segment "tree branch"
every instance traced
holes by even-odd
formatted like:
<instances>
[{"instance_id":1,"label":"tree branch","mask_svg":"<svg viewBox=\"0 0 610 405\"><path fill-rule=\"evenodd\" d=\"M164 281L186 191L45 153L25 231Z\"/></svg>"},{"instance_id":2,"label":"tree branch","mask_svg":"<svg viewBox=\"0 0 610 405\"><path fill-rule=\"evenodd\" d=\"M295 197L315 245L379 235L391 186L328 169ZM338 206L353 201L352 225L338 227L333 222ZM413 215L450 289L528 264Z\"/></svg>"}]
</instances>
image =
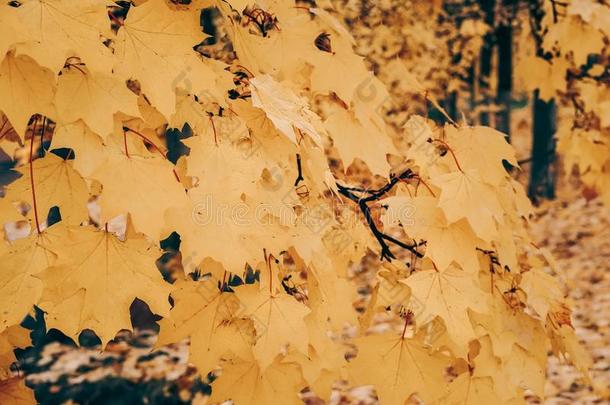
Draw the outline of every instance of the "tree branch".
<instances>
[{"instance_id":1,"label":"tree branch","mask_svg":"<svg viewBox=\"0 0 610 405\"><path fill-rule=\"evenodd\" d=\"M417 251L417 245L409 245L384 233L379 230L372 217L368 203L377 200L382 197L392 189L398 182L418 176L409 169L397 176L393 176L387 184L376 190L368 190L349 187L336 183L339 193L357 204L360 210L364 216L368 226L381 247L381 260L385 259L391 262L392 259L397 259L391 251L387 242L392 243L415 254L418 258L422 258L423 254ZM356 192L370 194L366 197L360 197L354 193Z\"/></svg>"}]
</instances>

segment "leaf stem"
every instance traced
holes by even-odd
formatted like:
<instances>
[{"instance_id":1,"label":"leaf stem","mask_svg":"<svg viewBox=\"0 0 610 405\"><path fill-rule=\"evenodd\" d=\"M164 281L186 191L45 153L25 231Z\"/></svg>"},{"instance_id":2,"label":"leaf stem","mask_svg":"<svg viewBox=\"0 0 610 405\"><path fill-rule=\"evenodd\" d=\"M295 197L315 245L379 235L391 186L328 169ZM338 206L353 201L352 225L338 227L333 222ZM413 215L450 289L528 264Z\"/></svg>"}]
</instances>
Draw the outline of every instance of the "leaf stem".
<instances>
[{"instance_id":1,"label":"leaf stem","mask_svg":"<svg viewBox=\"0 0 610 405\"><path fill-rule=\"evenodd\" d=\"M423 184L433 197L436 197L435 193L432 190L428 184L419 176L417 176L418 182L422 184Z\"/></svg>"},{"instance_id":2,"label":"leaf stem","mask_svg":"<svg viewBox=\"0 0 610 405\"><path fill-rule=\"evenodd\" d=\"M215 125L213 120L213 116L209 116L209 120L211 124L213 131L215 145L218 146L217 133Z\"/></svg>"},{"instance_id":3,"label":"leaf stem","mask_svg":"<svg viewBox=\"0 0 610 405\"><path fill-rule=\"evenodd\" d=\"M128 131L135 134L144 140L154 148L165 160L169 161L165 152L164 152L154 143L148 138L144 135L137 131L127 127L123 127L124 136ZM180 184L180 179L174 167L172 171L176 179ZM125 147L127 151L126 141L125 139Z\"/></svg>"},{"instance_id":4,"label":"leaf stem","mask_svg":"<svg viewBox=\"0 0 610 405\"><path fill-rule=\"evenodd\" d=\"M445 147L451 154L454 160L456 165L460 172L464 173L464 172L460 165L452 148L444 141L440 139L433 139L432 142L436 142L439 143Z\"/></svg>"},{"instance_id":5,"label":"leaf stem","mask_svg":"<svg viewBox=\"0 0 610 405\"><path fill-rule=\"evenodd\" d=\"M36 116L33 126L32 130L30 146L29 164L29 168L31 185L33 204L33 208L35 220L36 228L39 235L41 233L36 198L34 177L33 162L33 157L34 143L37 123L38 121L38 116Z\"/></svg>"},{"instance_id":6,"label":"leaf stem","mask_svg":"<svg viewBox=\"0 0 610 405\"><path fill-rule=\"evenodd\" d=\"M270 257L271 256L267 254L266 249L267 248L263 248L264 257L267 268L268 266L269 278L269 290L270 296L272 293L272 273L270 261L271 261Z\"/></svg>"},{"instance_id":7,"label":"leaf stem","mask_svg":"<svg viewBox=\"0 0 610 405\"><path fill-rule=\"evenodd\" d=\"M124 144L124 150L127 157L127 158L131 158L130 157L128 150L126 134L126 131L123 132Z\"/></svg>"},{"instance_id":8,"label":"leaf stem","mask_svg":"<svg viewBox=\"0 0 610 405\"><path fill-rule=\"evenodd\" d=\"M117 18L111 11L108 11L108 15L110 19L114 22L120 27L121 27L125 24Z\"/></svg>"},{"instance_id":9,"label":"leaf stem","mask_svg":"<svg viewBox=\"0 0 610 405\"><path fill-rule=\"evenodd\" d=\"M405 315L405 320L401 336L401 339L404 339L405 337L406 332L407 328L411 321L413 316L413 313L409 310L408 310Z\"/></svg>"}]
</instances>

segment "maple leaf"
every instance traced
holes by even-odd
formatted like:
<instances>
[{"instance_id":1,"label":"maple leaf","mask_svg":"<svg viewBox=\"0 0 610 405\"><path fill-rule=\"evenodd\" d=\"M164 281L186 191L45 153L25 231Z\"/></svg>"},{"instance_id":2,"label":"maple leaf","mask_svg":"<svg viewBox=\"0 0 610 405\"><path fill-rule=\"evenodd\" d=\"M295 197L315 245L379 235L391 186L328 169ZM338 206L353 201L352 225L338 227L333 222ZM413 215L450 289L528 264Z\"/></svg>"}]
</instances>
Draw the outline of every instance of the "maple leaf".
<instances>
[{"instance_id":1,"label":"maple leaf","mask_svg":"<svg viewBox=\"0 0 610 405\"><path fill-rule=\"evenodd\" d=\"M467 273L454 267L450 267L442 272L431 270L420 271L401 281L410 288L412 296L411 300L414 313L418 319L431 319L437 316L443 320L447 328L447 332L453 341L461 348L468 348L468 342L476 337L468 316L468 309L484 313L489 312L488 296L480 289L476 275Z\"/></svg>"},{"instance_id":2,"label":"maple leaf","mask_svg":"<svg viewBox=\"0 0 610 405\"><path fill-rule=\"evenodd\" d=\"M477 170L468 170L448 173L432 177L430 182L441 189L441 193L438 205L443 211L447 220L450 224L466 218L477 236L488 242L495 238L497 234L497 223L503 220L504 211L493 187L482 180Z\"/></svg>"},{"instance_id":3,"label":"maple leaf","mask_svg":"<svg viewBox=\"0 0 610 405\"><path fill-rule=\"evenodd\" d=\"M263 289L256 284L239 287L235 293L244 306L243 314L254 318L257 335L257 339L254 349L254 355L263 370L271 364L284 346L288 344L303 353L307 353L308 339L307 326L304 321L304 317L310 312L308 308L289 295L284 293L271 292L272 288Z\"/></svg>"},{"instance_id":4,"label":"maple leaf","mask_svg":"<svg viewBox=\"0 0 610 405\"><path fill-rule=\"evenodd\" d=\"M161 237L166 225L157 219L163 217L165 211L173 205L186 204L187 200L185 191L173 172L173 165L162 157L148 153L142 156L131 153L128 155L112 146L106 155L105 161L98 166L90 176L103 184L103 190L99 200L102 211L102 217L103 223L121 214L130 213L137 230L157 239ZM121 179L117 178L117 173L121 173Z\"/></svg>"},{"instance_id":5,"label":"maple leaf","mask_svg":"<svg viewBox=\"0 0 610 405\"><path fill-rule=\"evenodd\" d=\"M508 359L512 353L514 344L518 344L531 353L536 353L541 361L546 362L546 353L549 347L548 341L545 330L537 319L520 311L515 311L497 294L494 293L490 311L487 313L468 312L476 334L480 337L489 336L493 350L493 354L501 359Z\"/></svg>"},{"instance_id":6,"label":"maple leaf","mask_svg":"<svg viewBox=\"0 0 610 405\"><path fill-rule=\"evenodd\" d=\"M183 256L196 266L208 257L222 264L227 271L238 273L242 271L246 263L257 263L260 259L263 247L267 247L270 251L279 252L291 246L290 237L285 228L264 217L262 223L254 217L255 207L245 204L237 204L233 212L237 212L236 216L231 216L231 210L214 207L209 200L196 198L184 208L169 208L165 214L165 222L172 225L172 229L178 232L181 236L181 251Z\"/></svg>"},{"instance_id":7,"label":"maple leaf","mask_svg":"<svg viewBox=\"0 0 610 405\"><path fill-rule=\"evenodd\" d=\"M122 241L112 234L89 227L69 228L69 235L64 239L65 247L71 254L70 258L48 268L37 276L44 281L44 290L39 304L48 314L46 321L49 328L56 327L75 339L82 329L90 329L96 332L102 341L103 347L120 329L131 329L129 309L134 299L139 298L146 302L154 313L164 316L169 315L169 304L167 300L171 288L165 283L155 265L156 260L161 253L140 235L133 235Z\"/></svg>"},{"instance_id":8,"label":"maple leaf","mask_svg":"<svg viewBox=\"0 0 610 405\"><path fill-rule=\"evenodd\" d=\"M447 396L442 398L442 403L452 404L477 404L498 403L502 402L496 393L493 380L488 377L474 377L467 373L463 373L456 378L449 386L449 392Z\"/></svg>"},{"instance_id":9,"label":"maple leaf","mask_svg":"<svg viewBox=\"0 0 610 405\"><path fill-rule=\"evenodd\" d=\"M179 77L182 66L182 59L194 53L193 47L203 40L205 36L199 25L199 12L189 11L179 11L171 8L162 0L150 0L135 7L131 7L125 20L120 27L117 35L115 52L118 62L115 67L119 75L125 79L132 79L135 71L137 74L137 80L141 82L143 91L159 111L167 117L171 116L175 108L175 89L180 81Z\"/></svg>"},{"instance_id":10,"label":"maple leaf","mask_svg":"<svg viewBox=\"0 0 610 405\"><path fill-rule=\"evenodd\" d=\"M296 215L292 206L300 203L292 181L298 174L290 172L285 163L272 163L281 157L290 158L284 147L295 147L284 136L268 139L259 138L256 149L242 149L225 139L216 145L214 140L198 136L184 141L190 149L187 174L197 178L197 185L188 191L189 200L185 205L169 209L166 214L166 222L173 225L175 230L182 236L181 250L184 257L188 257L193 263L198 264L207 257L222 263L229 272L241 272L245 263L255 264L260 260L262 249L266 248L272 252L280 252L297 243L301 234L306 234L308 229L304 227L295 228ZM226 161L232 162L231 168L227 167ZM268 141L273 149L265 147Z\"/></svg>"},{"instance_id":11,"label":"maple leaf","mask_svg":"<svg viewBox=\"0 0 610 405\"><path fill-rule=\"evenodd\" d=\"M222 373L212 384L212 394L210 398L210 402L220 402L230 399L236 404L251 405L273 405L279 403L291 405L299 405L303 403L297 394L305 385L299 366L294 363L283 363L278 356L269 367L262 368L254 358L230 361L223 364Z\"/></svg>"},{"instance_id":12,"label":"maple leaf","mask_svg":"<svg viewBox=\"0 0 610 405\"><path fill-rule=\"evenodd\" d=\"M553 350L557 353L562 353L564 357L567 357L571 363L575 365L578 369L585 377L585 379L590 381L589 371L594 363L590 355L580 343L573 328L568 325L562 325L557 328L554 328L551 335L551 339Z\"/></svg>"},{"instance_id":13,"label":"maple leaf","mask_svg":"<svg viewBox=\"0 0 610 405\"><path fill-rule=\"evenodd\" d=\"M374 129L363 125L351 114L347 111L338 108L325 120L324 125L333 140L333 144L336 148L344 163L345 170L357 158L362 159L373 173L387 177L390 167L387 161L387 154L397 152L392 143L391 139L382 135L377 137L370 136Z\"/></svg>"},{"instance_id":14,"label":"maple leaf","mask_svg":"<svg viewBox=\"0 0 610 405\"><path fill-rule=\"evenodd\" d=\"M31 172L29 166L22 166L17 169L22 175L19 179L8 186L6 198L13 202L26 202L32 206L35 205L28 214L33 219L36 210L40 221L44 220L52 207L59 206L63 222L70 224L79 224L88 218L86 205L89 195L89 191L84 180L72 166L72 161L63 159L52 153L47 153L43 158L33 160ZM30 173L33 173L34 192L32 188L32 178ZM36 202L32 201L35 194Z\"/></svg>"},{"instance_id":15,"label":"maple leaf","mask_svg":"<svg viewBox=\"0 0 610 405\"><path fill-rule=\"evenodd\" d=\"M313 65L314 69L311 75L311 82L312 90L319 93L326 94L336 93L339 98L349 106L356 99L361 97L364 98L371 96L366 92L366 85L370 82L371 74L364 65L364 58L354 53L350 41L334 41L333 46L333 53L318 51L310 61Z\"/></svg>"},{"instance_id":16,"label":"maple leaf","mask_svg":"<svg viewBox=\"0 0 610 405\"><path fill-rule=\"evenodd\" d=\"M505 135L491 128L475 126L476 127L461 127L457 128L447 125L444 130L447 142L451 147L461 165L464 170L475 170L479 173L482 180L491 185L499 185L509 176L503 164L503 160L505 160L514 166L518 166L514 148L506 141ZM480 153L483 149L486 153Z\"/></svg>"},{"instance_id":17,"label":"maple leaf","mask_svg":"<svg viewBox=\"0 0 610 405\"><path fill-rule=\"evenodd\" d=\"M52 140L52 149L65 148L69 148L73 150L75 159L72 162L73 167L85 178L89 178L96 168L102 164L106 157L106 148L104 148L101 137L90 130L82 120L80 120L74 123L56 127Z\"/></svg>"},{"instance_id":18,"label":"maple leaf","mask_svg":"<svg viewBox=\"0 0 610 405\"><path fill-rule=\"evenodd\" d=\"M308 326L309 338L309 350L307 354L292 349L283 360L285 362L294 362L300 365L303 375L309 386L320 398L329 398L335 381L342 378L346 362L343 351L339 343L333 341L326 332L324 313L315 309L306 317L305 321Z\"/></svg>"},{"instance_id":19,"label":"maple leaf","mask_svg":"<svg viewBox=\"0 0 610 405\"><path fill-rule=\"evenodd\" d=\"M220 365L221 359L225 360L238 358L247 359L251 354L251 348L254 344L255 332L252 321L237 318L240 313L241 306L234 294L220 292L218 279L211 279L195 282L178 281L171 294L174 304L169 317L160 321L160 333L156 346L178 342L185 338L190 337L190 360L198 369L200 373L204 374L215 367ZM203 267L202 271L206 273L207 268Z\"/></svg>"},{"instance_id":20,"label":"maple leaf","mask_svg":"<svg viewBox=\"0 0 610 405\"><path fill-rule=\"evenodd\" d=\"M543 100L550 100L559 92L565 91L566 87L566 71L569 67L569 61L561 58L553 61L553 63L535 55L528 55L517 61L515 72L528 90L533 91L539 88L539 97Z\"/></svg>"},{"instance_id":21,"label":"maple leaf","mask_svg":"<svg viewBox=\"0 0 610 405\"><path fill-rule=\"evenodd\" d=\"M539 375L532 375L515 367L516 363L522 362L524 350L517 345L511 345L508 358L500 358L495 356L492 350L492 342L490 337L484 336L471 345L471 349L468 356L469 360L468 372L464 374L470 375L471 383L476 383L464 391L464 386L459 383L453 395L459 396L463 395L476 396L481 391L485 392L491 377L493 388L493 395L498 396L503 403L523 403L524 387L531 387L536 394L543 395L538 389L540 380L544 381L545 374L544 370L546 361L546 354L542 364L530 369ZM485 380L483 389L478 389L476 382L481 383L480 378Z\"/></svg>"},{"instance_id":22,"label":"maple leaf","mask_svg":"<svg viewBox=\"0 0 610 405\"><path fill-rule=\"evenodd\" d=\"M536 312L542 319L546 319L548 313L551 308L559 303L563 302L563 294L561 285L555 278L538 268L534 268L523 274L520 286L527 295L527 302Z\"/></svg>"},{"instance_id":23,"label":"maple leaf","mask_svg":"<svg viewBox=\"0 0 610 405\"><path fill-rule=\"evenodd\" d=\"M26 55L16 55L10 51L4 58L0 67L0 92L3 96L0 100L0 108L9 119L13 127L23 141L28 123L32 114L41 114L51 118L55 118L55 108L53 104L55 89L55 78L51 71L40 66L30 57Z\"/></svg>"},{"instance_id":24,"label":"maple leaf","mask_svg":"<svg viewBox=\"0 0 610 405\"><path fill-rule=\"evenodd\" d=\"M327 328L326 320L337 330L347 323L351 324L355 323L355 313L351 303L355 301L356 297L356 292L353 286L346 279L339 277L333 270L332 263L323 264L318 265L312 265L308 270L308 303L311 309L317 312L319 318L325 319L318 327L323 330Z\"/></svg>"},{"instance_id":25,"label":"maple leaf","mask_svg":"<svg viewBox=\"0 0 610 405\"><path fill-rule=\"evenodd\" d=\"M11 37L17 35L13 41L16 45L18 53L26 53L34 58L40 65L48 68L54 72L59 72L63 67L67 59L74 57L80 57L92 70L110 73L112 66L112 54L109 48L104 45L102 35L110 36L110 22L106 8L108 4L105 0L82 0L76 4L69 0L28 0L20 2L18 7L9 7L5 11L15 15L19 22L17 34L11 33ZM27 41L16 43L19 36Z\"/></svg>"},{"instance_id":26,"label":"maple leaf","mask_svg":"<svg viewBox=\"0 0 610 405\"><path fill-rule=\"evenodd\" d=\"M602 172L604 166L610 155L610 146L603 141L604 137L599 131L570 131L566 134L563 134L559 137L558 150L564 157L567 170L577 167L580 173L585 173L589 171L598 172Z\"/></svg>"},{"instance_id":27,"label":"maple leaf","mask_svg":"<svg viewBox=\"0 0 610 405\"><path fill-rule=\"evenodd\" d=\"M393 333L386 333L379 335L372 335L358 338L354 340L358 350L358 356L348 364L350 379L354 384L361 385L373 384L381 403L398 404L404 403L411 395L415 394L426 402L435 402L444 391L438 388L445 386L443 376L444 368L448 366L448 359L438 353L433 353L419 342Z\"/></svg>"},{"instance_id":28,"label":"maple leaf","mask_svg":"<svg viewBox=\"0 0 610 405\"><path fill-rule=\"evenodd\" d=\"M127 88L126 84L112 76L99 73L91 73L85 66L72 65L62 71L57 84L57 91L55 95L55 104L57 111L59 124L67 124L82 119L92 131L101 136L104 140L113 130L113 114L118 111L133 116L140 116L137 104L137 96Z\"/></svg>"},{"instance_id":29,"label":"maple leaf","mask_svg":"<svg viewBox=\"0 0 610 405\"><path fill-rule=\"evenodd\" d=\"M36 232L26 239L17 241L4 252L0 258L2 265L2 270L0 274L0 306L2 310L0 314L0 333L13 325L20 323L32 308L33 305L37 304L42 292L42 283L38 277L38 274L56 261L62 249L61 245L65 236L65 228L59 224L40 233Z\"/></svg>"},{"instance_id":30,"label":"maple leaf","mask_svg":"<svg viewBox=\"0 0 610 405\"><path fill-rule=\"evenodd\" d=\"M251 79L250 82L252 97L252 103L254 107L261 108L279 131L289 138L295 144L299 142L295 133L295 128L302 131L310 136L317 145L321 145L321 137L316 127L321 127L321 122L318 116L310 110L308 106L303 100L299 98L288 88L277 82L270 75L262 75Z\"/></svg>"},{"instance_id":31,"label":"maple leaf","mask_svg":"<svg viewBox=\"0 0 610 405\"><path fill-rule=\"evenodd\" d=\"M291 3L279 2L264 5L266 12L283 19L277 29L266 30L265 36L261 36L258 29L253 29L249 26L244 27L232 18L227 19L227 30L236 53L242 65L255 74L261 73L274 75L276 77L289 77L303 67L305 62L315 56L318 51L314 45L314 40L317 34L317 26L306 13L299 13L299 9L285 6ZM232 5L233 9L244 11L243 5ZM255 6L253 1L249 6Z\"/></svg>"},{"instance_id":32,"label":"maple leaf","mask_svg":"<svg viewBox=\"0 0 610 405\"><path fill-rule=\"evenodd\" d=\"M476 249L481 241L476 237L469 224L463 219L448 225L442 210L437 206L437 200L432 197L409 197L395 196L381 200L380 204L389 206L382 219L385 225L391 225L397 222L401 223L406 233L413 239L426 241L425 257L429 257L441 269L445 269L454 261L459 264L461 268L468 272L478 272L479 264Z\"/></svg>"},{"instance_id":33,"label":"maple leaf","mask_svg":"<svg viewBox=\"0 0 610 405\"><path fill-rule=\"evenodd\" d=\"M19 325L14 325L0 333L0 381L11 377L12 373L10 369L13 363L17 361L14 351L15 348L25 348L31 345L31 341L29 335L29 330Z\"/></svg>"},{"instance_id":34,"label":"maple leaf","mask_svg":"<svg viewBox=\"0 0 610 405\"><path fill-rule=\"evenodd\" d=\"M554 48L559 48L565 54L572 52L574 63L578 66L586 63L588 55L598 53L604 48L604 36L599 30L576 17L568 17L554 24L549 28L549 32L545 36L543 46L546 50L551 50Z\"/></svg>"}]
</instances>

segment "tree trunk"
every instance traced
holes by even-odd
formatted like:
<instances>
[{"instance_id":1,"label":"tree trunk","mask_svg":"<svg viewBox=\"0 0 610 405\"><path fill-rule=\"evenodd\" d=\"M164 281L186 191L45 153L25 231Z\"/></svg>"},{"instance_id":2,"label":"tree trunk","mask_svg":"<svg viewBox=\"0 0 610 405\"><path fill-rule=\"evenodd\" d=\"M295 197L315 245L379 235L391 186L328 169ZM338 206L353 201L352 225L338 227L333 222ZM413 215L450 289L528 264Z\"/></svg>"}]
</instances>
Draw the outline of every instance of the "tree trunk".
<instances>
[{"instance_id":1,"label":"tree trunk","mask_svg":"<svg viewBox=\"0 0 610 405\"><path fill-rule=\"evenodd\" d=\"M547 102L539 98L539 90L534 91L533 116L533 129L532 140L533 138L530 178L528 188L528 195L532 201L536 203L542 198L555 198L555 178L556 176L554 164L555 158L555 144L553 136L555 132L556 112L555 103L553 99Z\"/></svg>"},{"instance_id":2,"label":"tree trunk","mask_svg":"<svg viewBox=\"0 0 610 405\"><path fill-rule=\"evenodd\" d=\"M484 19L487 25L491 28L490 32L485 35L480 57L480 66L478 79L479 81L479 91L484 108L489 106L491 100L490 95L490 79L492 68L492 59L494 47L495 37L494 27L495 23L494 13L495 11L495 0L481 0L481 7L484 13ZM480 112L480 125L490 125L490 116L488 112Z\"/></svg>"},{"instance_id":3,"label":"tree trunk","mask_svg":"<svg viewBox=\"0 0 610 405\"><path fill-rule=\"evenodd\" d=\"M510 125L512 82L512 20L514 16L514 0L504 0L503 4L505 14L510 17L500 25L496 30L496 34L498 49L498 85L496 97L496 102L501 109L496 115L496 128L500 131L506 134L507 141L510 141Z\"/></svg>"}]
</instances>

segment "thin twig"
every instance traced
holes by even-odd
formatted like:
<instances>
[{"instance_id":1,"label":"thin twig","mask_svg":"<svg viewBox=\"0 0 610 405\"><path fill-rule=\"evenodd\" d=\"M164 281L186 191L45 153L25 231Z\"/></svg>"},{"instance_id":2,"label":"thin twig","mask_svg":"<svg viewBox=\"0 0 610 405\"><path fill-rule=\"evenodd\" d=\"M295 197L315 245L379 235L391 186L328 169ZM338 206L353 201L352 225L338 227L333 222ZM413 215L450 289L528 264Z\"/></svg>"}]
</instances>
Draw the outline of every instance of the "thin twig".
<instances>
[{"instance_id":1,"label":"thin twig","mask_svg":"<svg viewBox=\"0 0 610 405\"><path fill-rule=\"evenodd\" d=\"M389 182L378 190L362 190L370 195L366 197L360 197L353 193L362 191L347 187L337 183L338 192L357 204L360 210L364 216L368 226L381 247L381 260L385 259L391 262L392 259L397 259L391 251L387 242L390 242L415 254L420 259L424 255L417 251L417 245L409 245L394 238L380 231L372 217L368 203L377 200L382 197L394 187L399 182L406 179L415 177L415 174L409 169L397 176L392 177Z\"/></svg>"}]
</instances>

